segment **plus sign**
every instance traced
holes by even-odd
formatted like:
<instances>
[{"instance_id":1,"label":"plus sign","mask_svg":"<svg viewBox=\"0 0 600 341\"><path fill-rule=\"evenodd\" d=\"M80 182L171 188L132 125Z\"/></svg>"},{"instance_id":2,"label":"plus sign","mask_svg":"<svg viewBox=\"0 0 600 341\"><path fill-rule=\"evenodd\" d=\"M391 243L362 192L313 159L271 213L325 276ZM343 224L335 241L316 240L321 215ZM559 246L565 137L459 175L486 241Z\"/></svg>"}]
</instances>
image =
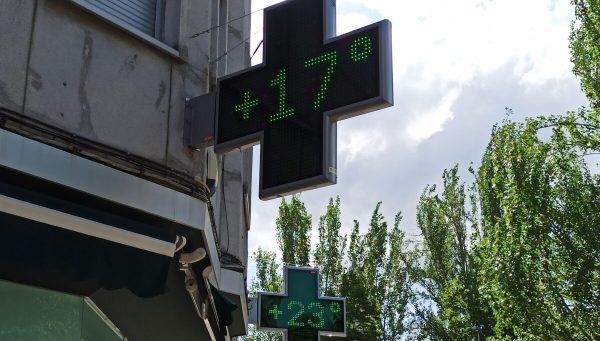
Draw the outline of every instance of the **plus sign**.
<instances>
[{"instance_id":1,"label":"plus sign","mask_svg":"<svg viewBox=\"0 0 600 341\"><path fill-rule=\"evenodd\" d=\"M284 312L279 309L279 306L275 305L269 310L270 315L276 320L280 319L279 318L283 313Z\"/></svg>"},{"instance_id":2,"label":"plus sign","mask_svg":"<svg viewBox=\"0 0 600 341\"><path fill-rule=\"evenodd\" d=\"M344 298L322 297L319 293L319 277L317 269L308 268L285 267L285 294L259 293L259 329L283 331L289 341L318 341L320 335L328 335L345 336L345 302Z\"/></svg>"},{"instance_id":3,"label":"plus sign","mask_svg":"<svg viewBox=\"0 0 600 341\"><path fill-rule=\"evenodd\" d=\"M391 24L385 20L335 38L335 0L289 0L265 9L264 16L264 63L220 79L218 86L218 107L215 150L220 153L257 143L261 143L261 157L259 198L268 199L306 189L335 183L337 179L336 158L336 122L344 119L392 105L391 45L390 40Z\"/></svg>"},{"instance_id":4,"label":"plus sign","mask_svg":"<svg viewBox=\"0 0 600 341\"><path fill-rule=\"evenodd\" d=\"M259 103L257 99L251 99L251 95L249 91L245 91L243 97L243 102L235 106L235 112L242 113L242 118L247 121L250 117L250 113L252 108L256 107Z\"/></svg>"}]
</instances>

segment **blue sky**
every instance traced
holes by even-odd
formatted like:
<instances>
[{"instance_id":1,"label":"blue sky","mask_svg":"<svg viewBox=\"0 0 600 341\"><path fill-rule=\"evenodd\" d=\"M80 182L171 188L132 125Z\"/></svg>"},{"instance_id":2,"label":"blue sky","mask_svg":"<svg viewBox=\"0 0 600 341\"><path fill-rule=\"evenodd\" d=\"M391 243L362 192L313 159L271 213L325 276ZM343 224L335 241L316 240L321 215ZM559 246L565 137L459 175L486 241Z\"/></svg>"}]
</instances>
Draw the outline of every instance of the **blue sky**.
<instances>
[{"instance_id":1,"label":"blue sky","mask_svg":"<svg viewBox=\"0 0 600 341\"><path fill-rule=\"evenodd\" d=\"M478 165L493 125L506 117L506 107L514 109L512 119L541 114L559 114L588 104L572 71L568 46L569 26L574 17L574 10L568 1L542 0L430 0L408 1L372 0L337 0L337 33L341 34L382 19L390 19L393 25L394 84L395 106L338 123L338 184L302 193L301 197L313 217L314 232L312 237L315 242L318 217L324 213L328 198L337 195L341 196L343 233L349 233L354 219L358 219L364 232L377 201L383 201L383 213L391 224L397 211L402 211L404 218L402 226L409 235L416 235L415 212L418 198L427 184L438 183L443 170L459 163L463 172L472 163ZM260 247L276 252L275 221L280 200L261 201L257 196L259 145L255 151L252 208L252 225L249 235L249 254ZM280 2L274 0L252 0L252 11ZM253 33L261 30L262 11L251 16ZM252 36L252 52L262 38L260 33ZM249 268L249 279L253 277L255 268L252 259ZM260 63L262 56L259 51L252 63Z\"/></svg>"}]
</instances>

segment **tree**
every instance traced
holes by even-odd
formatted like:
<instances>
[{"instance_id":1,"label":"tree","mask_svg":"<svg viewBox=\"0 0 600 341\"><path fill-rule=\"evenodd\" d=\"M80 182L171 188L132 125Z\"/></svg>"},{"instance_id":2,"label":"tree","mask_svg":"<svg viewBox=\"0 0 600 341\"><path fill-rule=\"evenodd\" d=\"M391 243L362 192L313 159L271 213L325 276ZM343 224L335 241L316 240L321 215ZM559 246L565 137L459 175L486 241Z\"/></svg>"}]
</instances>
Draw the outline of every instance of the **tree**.
<instances>
[{"instance_id":1,"label":"tree","mask_svg":"<svg viewBox=\"0 0 600 341\"><path fill-rule=\"evenodd\" d=\"M571 59L574 64L573 73L581 78L581 85L593 107L599 108L600 104L600 3L596 0L572 0L575 10L576 21L572 23L570 37Z\"/></svg>"},{"instance_id":2,"label":"tree","mask_svg":"<svg viewBox=\"0 0 600 341\"><path fill-rule=\"evenodd\" d=\"M257 297L258 292L283 292L283 279L279 272L279 267L276 261L276 254L273 252L265 251L259 247L257 251L253 253L253 257L256 263L256 276L251 285L249 296L252 297ZM255 326L250 326L248 336L242 337L242 340L251 341L280 341L283 339L281 333L273 332L261 332L257 331Z\"/></svg>"},{"instance_id":3,"label":"tree","mask_svg":"<svg viewBox=\"0 0 600 341\"><path fill-rule=\"evenodd\" d=\"M410 246L408 242L405 238L405 233L401 230L400 225L402 218L401 212L395 215L394 225L388 236L388 245L389 251L387 259L384 265L384 274L383 278L384 294L382 305L382 328L384 332L383 340L400 340L402 336L406 331L404 324L404 320L406 313L406 309L410 299L411 293L410 288L412 284L409 277L409 268L414 266L415 260L414 253L409 251Z\"/></svg>"},{"instance_id":4,"label":"tree","mask_svg":"<svg viewBox=\"0 0 600 341\"><path fill-rule=\"evenodd\" d=\"M563 115L531 118L522 123L507 121L495 126L478 170L469 169L476 180L468 186L459 179L457 166L443 172L441 187L427 186L420 197L417 209L417 224L422 236L418 241L408 241L400 227L402 217L398 212L391 230L380 211L381 203L376 204L367 232L361 235L358 221L350 234L345 269L342 264L344 243L340 237L339 198L331 199L319 224L319 242L314 254L315 264L323 268L324 292L334 293L340 267L339 291L347 300L347 340L481 340L489 338L496 340L532 339L553 340L600 340L600 185L600 174L592 172L589 156L600 154L600 109L582 110ZM299 199L293 197L289 205L283 200L278 221L278 236L283 253L293 262L307 261L309 228L289 232L293 222L311 220ZM258 269L264 284L276 281L274 256L269 255Z\"/></svg>"},{"instance_id":5,"label":"tree","mask_svg":"<svg viewBox=\"0 0 600 341\"><path fill-rule=\"evenodd\" d=\"M279 209L279 214L276 221L277 235L278 244L282 253L283 263L287 265L292 265L309 266L310 262L310 233L312 228L311 217L307 212L304 203L300 200L298 195L293 195L289 203L283 197Z\"/></svg>"},{"instance_id":6,"label":"tree","mask_svg":"<svg viewBox=\"0 0 600 341\"><path fill-rule=\"evenodd\" d=\"M359 223L355 221L354 228L350 236L350 242L348 251L349 267L342 277L341 293L346 298L348 312L347 316L348 340L400 340L404 330L404 318L410 292L410 282L408 278L408 269L405 265L411 257L407 251L408 245L400 228L401 214L397 213L393 229L389 232L383 216L380 212L381 202L378 202L372 216L368 231L364 236L360 234Z\"/></svg>"},{"instance_id":7,"label":"tree","mask_svg":"<svg viewBox=\"0 0 600 341\"><path fill-rule=\"evenodd\" d=\"M365 243L364 236L360 235L358 222L354 220L354 227L350 237L349 254L350 267L347 272L343 274L342 278L341 291L343 297L346 297L347 307L347 340L377 340L383 333L380 328L379 316L381 311L381 306L373 294L373 283L368 281L365 270L365 262L368 261L365 249L369 246Z\"/></svg>"},{"instance_id":8,"label":"tree","mask_svg":"<svg viewBox=\"0 0 600 341\"><path fill-rule=\"evenodd\" d=\"M319 220L318 240L313 257L314 261L314 266L320 269L321 293L326 296L339 296L342 277L344 269L342 263L344 256L344 252L346 245L346 240L340 234L341 227L340 214L340 200L338 196L335 201L331 197L328 204L326 212Z\"/></svg>"},{"instance_id":9,"label":"tree","mask_svg":"<svg viewBox=\"0 0 600 341\"><path fill-rule=\"evenodd\" d=\"M476 202L477 197L475 193L470 193L472 211L467 211L467 192L458 175L458 165L443 172L443 186L441 195L437 193L435 185L427 186L420 198L417 210L417 224L422 234L422 242L417 244L421 258L419 267L411 271L415 292L413 299L415 310L413 318L419 327L419 334L424 338L452 340L470 340L493 335L494 321L489 304L480 291L479 262L473 250L479 241Z\"/></svg>"},{"instance_id":10,"label":"tree","mask_svg":"<svg viewBox=\"0 0 600 341\"><path fill-rule=\"evenodd\" d=\"M251 286L250 293L253 297L258 291L271 292L283 292L283 279L279 271L279 267L276 261L276 254L273 252L265 251L259 246L258 250L252 254L256 264L256 277Z\"/></svg>"},{"instance_id":11,"label":"tree","mask_svg":"<svg viewBox=\"0 0 600 341\"><path fill-rule=\"evenodd\" d=\"M592 340L600 338L600 235L597 230L600 225L600 178L589 171L585 156L600 150L600 124L597 111L582 111L559 117L529 119L524 123L507 122L494 128L491 140L484 155L477 179L481 200L484 237L479 249L482 261L483 293L491 299L493 311L497 321L495 331L497 337L505 339L565 339ZM551 137L543 139L538 134L544 130L551 130Z\"/></svg>"}]
</instances>

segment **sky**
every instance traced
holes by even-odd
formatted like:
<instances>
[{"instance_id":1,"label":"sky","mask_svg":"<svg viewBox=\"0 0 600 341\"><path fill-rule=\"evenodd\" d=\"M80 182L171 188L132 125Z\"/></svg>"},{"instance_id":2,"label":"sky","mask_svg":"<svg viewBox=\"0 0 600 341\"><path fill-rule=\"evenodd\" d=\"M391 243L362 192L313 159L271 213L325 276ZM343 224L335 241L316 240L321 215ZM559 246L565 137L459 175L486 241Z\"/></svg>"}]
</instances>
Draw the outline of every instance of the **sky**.
<instances>
[{"instance_id":1,"label":"sky","mask_svg":"<svg viewBox=\"0 0 600 341\"><path fill-rule=\"evenodd\" d=\"M382 200L382 211L389 225L393 224L395 214L401 211L404 218L401 225L409 237L418 237L415 217L418 200L426 185L440 183L443 170L459 163L465 182L473 181L466 171L471 163L479 165L493 125L508 117L506 108L512 109L511 119L520 120L528 116L563 113L587 105L578 80L572 75L568 39L575 8L566 0L430 0L408 1L374 0L337 0L337 33L341 34L384 19L392 21L394 89L394 107L338 122L338 184L302 193L300 197L313 219L313 246L317 238L318 219L325 211L329 198L339 195L341 200L342 234L349 234L355 218L360 222L361 231L365 232L376 204ZM250 256L259 247L278 252L275 223L280 199L261 201L258 197L258 181L260 146L254 146L251 228L248 239ZM251 53L262 39L262 10L251 15L252 25ZM282 1L272 0L252 0L252 12ZM248 273L250 282L255 272L254 261L250 259ZM255 65L262 61L262 46L252 60Z\"/></svg>"}]
</instances>

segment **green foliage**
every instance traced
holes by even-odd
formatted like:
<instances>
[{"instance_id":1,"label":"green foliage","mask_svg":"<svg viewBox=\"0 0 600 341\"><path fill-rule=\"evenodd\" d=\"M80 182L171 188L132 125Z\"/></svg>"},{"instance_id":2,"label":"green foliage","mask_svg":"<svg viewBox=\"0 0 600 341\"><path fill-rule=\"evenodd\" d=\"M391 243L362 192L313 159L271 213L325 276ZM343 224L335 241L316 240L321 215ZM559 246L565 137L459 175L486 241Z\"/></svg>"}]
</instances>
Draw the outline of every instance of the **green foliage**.
<instances>
[{"instance_id":1,"label":"green foliage","mask_svg":"<svg viewBox=\"0 0 600 341\"><path fill-rule=\"evenodd\" d=\"M484 156L477 180L481 195L485 238L478 248L482 262L483 291L490 298L497 323L495 330L497 337L506 338L572 339L589 340L600 338L600 233L600 180L591 175L583 156L598 148L598 113L581 111L564 116L528 120L523 124L508 122L494 129L491 141ZM551 129L550 139L539 138L539 132Z\"/></svg>"},{"instance_id":2,"label":"green foliage","mask_svg":"<svg viewBox=\"0 0 600 341\"><path fill-rule=\"evenodd\" d=\"M386 258L387 240L387 224L384 220L384 218L380 211L381 202L378 202L372 216L369 228L364 238L365 262L361 265L366 276L366 280L372 285L371 295L374 295L376 300L382 303L385 290L383 278L384 274L384 266Z\"/></svg>"},{"instance_id":3,"label":"green foliage","mask_svg":"<svg viewBox=\"0 0 600 341\"><path fill-rule=\"evenodd\" d=\"M362 234L356 220L349 238L341 238L340 199L330 199L326 213L319 219L319 241L314 253L314 264L321 268L323 292L328 295L342 294L347 300L347 340L600 340L600 176L589 169L587 156L600 153L600 110L581 110L563 115L531 118L522 123L506 121L494 128L479 169L470 171L475 179L470 185L461 182L457 165L442 173L442 187L427 186L421 195L417 208L417 224L422 236L416 241L408 241L400 226L402 215L396 215L393 227L389 227L377 203L366 233ZM308 264L310 217L296 196L288 204L283 199L278 220L278 238L285 262ZM269 286L271 291L281 287L274 253L256 252L258 279L252 290Z\"/></svg>"},{"instance_id":4,"label":"green foliage","mask_svg":"<svg viewBox=\"0 0 600 341\"><path fill-rule=\"evenodd\" d=\"M318 235L319 240L316 246L314 254L314 266L320 269L321 283L321 293L325 296L336 296L340 295L340 288L342 279L344 251L346 246L346 241L340 234L341 227L340 214L340 200L338 196L335 201L330 198L326 213L320 217Z\"/></svg>"},{"instance_id":5,"label":"green foliage","mask_svg":"<svg viewBox=\"0 0 600 341\"><path fill-rule=\"evenodd\" d=\"M406 311L411 296L411 282L409 276L409 268L414 266L416 259L414 252L409 251L410 246L408 242L405 238L405 233L401 230L400 225L402 218L402 214L396 213L394 225L388 236L388 245L389 251L387 259L385 260L382 283L384 290L381 318L383 324L384 340L400 340L402 336L406 331L404 324L404 319Z\"/></svg>"},{"instance_id":6,"label":"green foliage","mask_svg":"<svg viewBox=\"0 0 600 341\"><path fill-rule=\"evenodd\" d=\"M471 211L467 211L467 192L458 175L458 165L443 173L443 187L441 195L436 193L436 186L427 186L420 199L417 209L417 224L422 234L422 242L419 253L422 264L411 272L412 278L419 290L415 290L415 312L413 319L419 326L420 338L462 340L475 339L491 335L494 323L489 304L483 297L479 290L478 259L473 252L473 245L477 244L479 237L476 204L477 194L472 192L468 196L471 200Z\"/></svg>"},{"instance_id":7,"label":"green foliage","mask_svg":"<svg viewBox=\"0 0 600 341\"><path fill-rule=\"evenodd\" d=\"M381 306L372 291L374 283L369 281L365 270L365 263L369 262L367 255L367 245L365 241L365 237L360 235L359 226L358 222L354 220L354 227L350 237L349 253L350 267L347 272L343 274L342 279L341 292L343 297L346 297L347 305L347 340L377 340L383 334L380 328L380 321L379 317L381 310Z\"/></svg>"},{"instance_id":8,"label":"green foliage","mask_svg":"<svg viewBox=\"0 0 600 341\"><path fill-rule=\"evenodd\" d=\"M283 197L279 209L279 215L276 222L277 234L278 243L282 254L282 260L283 264L309 266L310 243L311 217L307 212L304 203L300 200L298 196L294 195L288 204ZM260 248L253 255L256 261L256 280L252 284L250 290L250 295L256 295L256 291L275 292L283 292L283 278L279 271L275 253L264 251ZM245 340L268 341L278 341L282 340L282 334L278 332L258 332L255 327L251 327L249 331L249 335Z\"/></svg>"},{"instance_id":9,"label":"green foliage","mask_svg":"<svg viewBox=\"0 0 600 341\"><path fill-rule=\"evenodd\" d=\"M256 263L256 276L250 287L250 297L256 297L258 292L283 292L283 279L279 272L279 268L276 261L276 253L263 250L259 247L257 251L253 253L253 257ZM244 341L283 341L282 333L272 332L258 332L255 326L250 326L248 335L241 338Z\"/></svg>"},{"instance_id":10,"label":"green foliage","mask_svg":"<svg viewBox=\"0 0 600 341\"><path fill-rule=\"evenodd\" d=\"M380 212L381 201L376 206L372 216L368 231L365 235L360 235L359 224L356 220L350 239L348 254L350 265L347 272L343 274L341 288L342 296L346 297L348 311L347 320L348 340L399 340L404 332L404 319L406 307L408 303L410 282L408 278L408 270L405 264L410 258L406 250L408 245L403 232L400 228L401 215L397 213L393 229L389 231L383 216Z\"/></svg>"},{"instance_id":11,"label":"green foliage","mask_svg":"<svg viewBox=\"0 0 600 341\"><path fill-rule=\"evenodd\" d=\"M253 253L253 257L256 263L256 277L251 286L250 293L253 297L258 291L269 292L283 292L283 279L279 271L279 267L276 261L276 254L273 252L266 251L259 247L257 251Z\"/></svg>"},{"instance_id":12,"label":"green foliage","mask_svg":"<svg viewBox=\"0 0 600 341\"><path fill-rule=\"evenodd\" d=\"M279 214L276 221L278 243L283 256L283 263L289 265L309 266L310 260L310 232L312 228L311 217L307 212L304 204L297 195L293 195L289 203L283 197L279 209Z\"/></svg>"},{"instance_id":13,"label":"green foliage","mask_svg":"<svg viewBox=\"0 0 600 341\"><path fill-rule=\"evenodd\" d=\"M594 107L600 106L600 2L597 0L573 0L571 1L575 8L576 21L572 25L570 37L571 59L574 64L573 72L580 77L582 88Z\"/></svg>"},{"instance_id":14,"label":"green foliage","mask_svg":"<svg viewBox=\"0 0 600 341\"><path fill-rule=\"evenodd\" d=\"M530 118L525 123L505 122L495 128L476 176L476 183L468 193L459 181L456 167L443 173L443 190L438 195L435 186L428 186L421 197L417 213L417 223L422 232L421 265L410 272L416 284L413 320L417 322L420 338L461 340L490 337L501 340L524 339L561 339L594 340L600 337L599 299L600 295L600 234L600 179L588 170L584 156L600 151L600 128L598 111L581 111L560 116Z\"/></svg>"}]
</instances>

